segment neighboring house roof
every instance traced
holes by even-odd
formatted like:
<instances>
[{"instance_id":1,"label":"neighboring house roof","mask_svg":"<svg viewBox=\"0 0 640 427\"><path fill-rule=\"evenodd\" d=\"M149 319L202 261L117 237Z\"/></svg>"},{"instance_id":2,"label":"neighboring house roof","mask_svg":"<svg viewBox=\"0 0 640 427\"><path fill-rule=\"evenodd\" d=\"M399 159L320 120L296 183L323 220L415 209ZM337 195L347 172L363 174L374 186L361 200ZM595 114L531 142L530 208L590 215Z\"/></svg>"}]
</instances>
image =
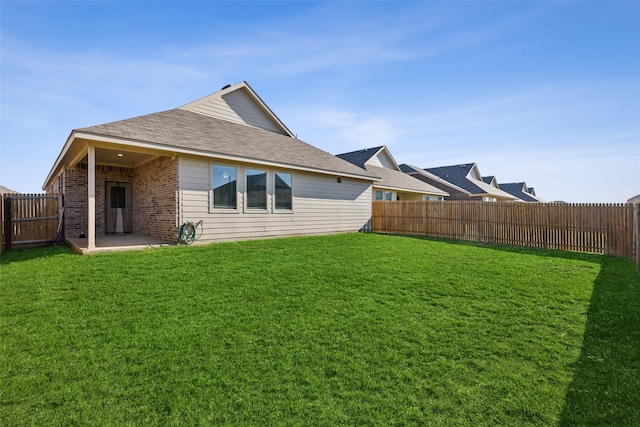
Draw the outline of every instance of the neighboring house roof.
<instances>
[{"instance_id":1,"label":"neighboring house roof","mask_svg":"<svg viewBox=\"0 0 640 427\"><path fill-rule=\"evenodd\" d=\"M518 183L506 183L500 184L500 188L505 191L523 201L528 202L541 202L542 200L538 198L531 194L528 190L525 182L520 182Z\"/></svg>"},{"instance_id":2,"label":"neighboring house roof","mask_svg":"<svg viewBox=\"0 0 640 427\"><path fill-rule=\"evenodd\" d=\"M422 169L418 167L406 164L400 165L400 169L404 172L413 175L419 174L431 179L448 185L457 190L472 196L493 197L498 199L511 200L517 199L510 194L483 181L476 164L474 163L466 163L464 164Z\"/></svg>"},{"instance_id":3,"label":"neighboring house roof","mask_svg":"<svg viewBox=\"0 0 640 427\"><path fill-rule=\"evenodd\" d=\"M627 203L630 203L635 204L640 203L640 194L637 195L627 200Z\"/></svg>"},{"instance_id":4,"label":"neighboring house roof","mask_svg":"<svg viewBox=\"0 0 640 427\"><path fill-rule=\"evenodd\" d=\"M77 163L86 155L85 141L96 141L125 149L133 147L140 153L150 150L165 152L169 155L176 153L198 155L213 158L302 170L374 181L379 179L354 165L293 137L274 115L260 112L255 106L263 104L244 82L235 86L235 90L242 91L241 95L230 97L235 102L240 100L239 115L228 119L230 107L226 110L219 106L216 113L194 112L198 105L204 106L221 97L212 95L201 99L201 103L194 102L179 108L89 127L73 130L45 182L43 188L47 187L62 165ZM233 86L220 91L228 95ZM241 124L241 116L247 119ZM96 152L103 147L98 146Z\"/></svg>"},{"instance_id":5,"label":"neighboring house roof","mask_svg":"<svg viewBox=\"0 0 640 427\"><path fill-rule=\"evenodd\" d=\"M499 187L495 178L495 176L484 176L486 177L482 177L483 182L484 182L491 185L495 187Z\"/></svg>"},{"instance_id":6,"label":"neighboring house roof","mask_svg":"<svg viewBox=\"0 0 640 427\"><path fill-rule=\"evenodd\" d=\"M373 157L380 153L383 149L387 150L385 146L377 146L379 147L368 148L351 152L335 155L359 167L364 168L366 163Z\"/></svg>"},{"instance_id":7,"label":"neighboring house roof","mask_svg":"<svg viewBox=\"0 0 640 427\"><path fill-rule=\"evenodd\" d=\"M0 186L0 194L19 194L18 192L10 189L1 185Z\"/></svg>"},{"instance_id":8,"label":"neighboring house roof","mask_svg":"<svg viewBox=\"0 0 640 427\"><path fill-rule=\"evenodd\" d=\"M338 157L354 164L364 169L371 174L380 178L379 182L374 183L374 187L383 189L432 195L448 196L448 193L422 181L416 179L402 172L387 148L384 146L380 146L336 155Z\"/></svg>"}]
</instances>

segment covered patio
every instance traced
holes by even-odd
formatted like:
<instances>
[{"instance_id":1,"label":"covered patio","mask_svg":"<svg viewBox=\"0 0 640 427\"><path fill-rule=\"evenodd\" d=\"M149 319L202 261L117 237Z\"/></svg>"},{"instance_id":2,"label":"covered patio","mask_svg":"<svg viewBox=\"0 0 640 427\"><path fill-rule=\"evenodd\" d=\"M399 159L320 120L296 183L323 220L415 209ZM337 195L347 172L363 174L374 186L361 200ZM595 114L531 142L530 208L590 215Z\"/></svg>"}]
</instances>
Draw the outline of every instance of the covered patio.
<instances>
[{"instance_id":1,"label":"covered patio","mask_svg":"<svg viewBox=\"0 0 640 427\"><path fill-rule=\"evenodd\" d=\"M85 238L66 238L66 242L77 252L81 254L93 254L97 253L147 249L175 245L175 243L170 243L146 236L134 234L121 234L117 235L95 236L95 243L93 247L89 247L89 239Z\"/></svg>"}]
</instances>

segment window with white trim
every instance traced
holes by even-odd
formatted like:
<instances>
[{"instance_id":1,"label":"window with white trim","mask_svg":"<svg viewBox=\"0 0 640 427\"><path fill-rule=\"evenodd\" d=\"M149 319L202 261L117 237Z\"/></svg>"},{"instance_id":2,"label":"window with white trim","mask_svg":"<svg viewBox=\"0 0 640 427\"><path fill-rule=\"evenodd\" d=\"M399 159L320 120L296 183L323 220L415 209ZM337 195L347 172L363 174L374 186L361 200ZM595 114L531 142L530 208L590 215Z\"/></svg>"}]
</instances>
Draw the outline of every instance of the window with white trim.
<instances>
[{"instance_id":1,"label":"window with white trim","mask_svg":"<svg viewBox=\"0 0 640 427\"><path fill-rule=\"evenodd\" d=\"M247 169L245 174L246 178L246 208L250 210L267 210L267 174L265 170Z\"/></svg>"},{"instance_id":2,"label":"window with white trim","mask_svg":"<svg viewBox=\"0 0 640 427\"><path fill-rule=\"evenodd\" d=\"M292 174L288 173L280 172L275 172L274 176L275 184L275 201L274 205L276 210L292 210Z\"/></svg>"},{"instance_id":3,"label":"window with white trim","mask_svg":"<svg viewBox=\"0 0 640 427\"><path fill-rule=\"evenodd\" d=\"M235 167L219 165L213 165L213 209L237 209L237 172Z\"/></svg>"}]
</instances>

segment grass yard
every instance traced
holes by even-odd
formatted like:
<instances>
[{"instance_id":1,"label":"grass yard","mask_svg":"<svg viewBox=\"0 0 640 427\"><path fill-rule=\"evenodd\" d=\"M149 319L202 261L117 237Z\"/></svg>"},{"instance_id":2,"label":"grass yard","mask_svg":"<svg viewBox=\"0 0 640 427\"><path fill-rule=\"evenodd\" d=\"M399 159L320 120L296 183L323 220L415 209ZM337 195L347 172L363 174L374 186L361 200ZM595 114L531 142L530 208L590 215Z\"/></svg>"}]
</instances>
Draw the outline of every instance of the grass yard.
<instances>
[{"instance_id":1,"label":"grass yard","mask_svg":"<svg viewBox=\"0 0 640 427\"><path fill-rule=\"evenodd\" d=\"M79 256L62 247L7 252L2 255L0 271L0 425L432 425L436 426L553 425L640 425L640 279L631 260L589 255L505 248L370 234L341 235L256 241L86 256Z\"/></svg>"}]
</instances>

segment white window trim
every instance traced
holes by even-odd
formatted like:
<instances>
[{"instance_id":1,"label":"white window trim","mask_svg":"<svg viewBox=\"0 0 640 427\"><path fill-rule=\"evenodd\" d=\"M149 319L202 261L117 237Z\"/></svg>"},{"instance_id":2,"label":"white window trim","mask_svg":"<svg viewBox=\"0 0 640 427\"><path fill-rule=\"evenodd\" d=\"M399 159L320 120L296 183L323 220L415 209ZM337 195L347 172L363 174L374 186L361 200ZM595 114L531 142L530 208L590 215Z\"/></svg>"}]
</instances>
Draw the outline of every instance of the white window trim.
<instances>
[{"instance_id":1,"label":"white window trim","mask_svg":"<svg viewBox=\"0 0 640 427\"><path fill-rule=\"evenodd\" d=\"M294 213L295 207L295 198L294 193L296 177L293 171L268 169L258 166L242 165L226 162L209 161L209 187L208 196L209 214L232 215L238 214L257 215L289 215ZM213 166L219 166L232 167L236 169L236 208L214 208ZM248 208L248 196L246 182L246 174L249 169L254 170L258 170L266 172L267 178L267 202L266 209ZM291 174L291 185L292 193L291 197L292 209L276 209L275 204L275 173Z\"/></svg>"},{"instance_id":2,"label":"white window trim","mask_svg":"<svg viewBox=\"0 0 640 427\"><path fill-rule=\"evenodd\" d=\"M243 194L244 186L244 180L240 179L243 175L243 167L232 163L211 161L209 165L209 213L212 214L235 215L243 212L239 205L244 204L244 198ZM214 208L214 197L213 174L213 166L219 166L232 167L236 169L236 208Z\"/></svg>"},{"instance_id":3,"label":"white window trim","mask_svg":"<svg viewBox=\"0 0 640 427\"><path fill-rule=\"evenodd\" d=\"M271 171L265 168L256 167L248 166L243 166L243 188L242 195L243 203L242 210L244 214L253 215L261 215L270 214L270 187L272 180L270 176ZM266 176L266 201L265 208L248 208L248 191L246 183L247 181L247 170L261 171L265 172Z\"/></svg>"},{"instance_id":4,"label":"white window trim","mask_svg":"<svg viewBox=\"0 0 640 427\"><path fill-rule=\"evenodd\" d=\"M270 189L271 195L271 203L272 213L278 215L294 214L295 204L294 190L295 186L295 178L293 172L289 171L279 170L272 170L272 176ZM276 209L275 177L275 173L289 174L291 177L291 209Z\"/></svg>"}]
</instances>

